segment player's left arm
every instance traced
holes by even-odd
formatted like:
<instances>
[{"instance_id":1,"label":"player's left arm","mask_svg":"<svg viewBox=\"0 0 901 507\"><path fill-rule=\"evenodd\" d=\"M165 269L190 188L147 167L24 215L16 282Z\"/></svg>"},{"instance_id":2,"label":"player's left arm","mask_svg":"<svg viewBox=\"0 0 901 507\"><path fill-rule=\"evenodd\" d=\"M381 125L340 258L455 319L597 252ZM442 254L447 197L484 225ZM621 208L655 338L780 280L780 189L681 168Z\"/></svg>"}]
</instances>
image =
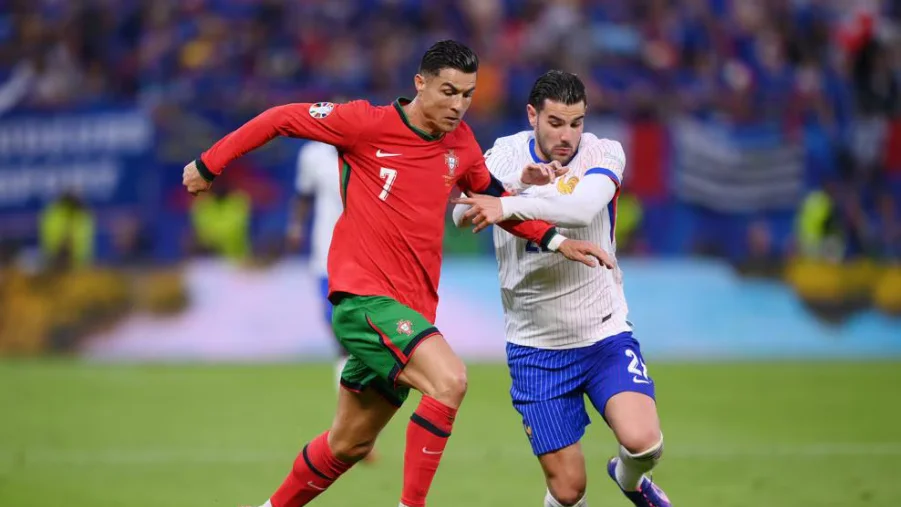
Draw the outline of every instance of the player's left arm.
<instances>
[{"instance_id":1,"label":"player's left arm","mask_svg":"<svg viewBox=\"0 0 901 507\"><path fill-rule=\"evenodd\" d=\"M570 239L557 232L555 227L547 222L534 220L524 221L504 221L497 224L512 234L531 241L539 245L545 251L557 252L570 260L582 263L590 267L594 267L599 264L607 268L612 268L615 264L611 257L597 245L587 241ZM474 192L492 196L501 197L508 194L502 183L490 173L476 141L473 137L471 143L474 149L473 162L457 182L458 186L470 195Z\"/></svg>"},{"instance_id":2,"label":"player's left arm","mask_svg":"<svg viewBox=\"0 0 901 507\"><path fill-rule=\"evenodd\" d=\"M556 231L555 227L548 222L533 220L502 221L497 224L512 234L529 240L541 246L541 248L550 251L556 251L561 243L567 239ZM465 192L472 194L482 194L497 197L509 195L503 184L489 172L483 157L479 156L477 160L456 183Z\"/></svg>"},{"instance_id":3,"label":"player's left arm","mask_svg":"<svg viewBox=\"0 0 901 507\"><path fill-rule=\"evenodd\" d=\"M463 218L471 219L478 230L498 221L509 220L544 220L563 227L575 228L588 226L606 207L615 197L619 191L625 168L625 154L619 141L599 140L587 149L586 155L594 167L588 170L574 190L572 194L546 197L504 196L496 200L485 197L475 196L460 201L474 206Z\"/></svg>"}]
</instances>

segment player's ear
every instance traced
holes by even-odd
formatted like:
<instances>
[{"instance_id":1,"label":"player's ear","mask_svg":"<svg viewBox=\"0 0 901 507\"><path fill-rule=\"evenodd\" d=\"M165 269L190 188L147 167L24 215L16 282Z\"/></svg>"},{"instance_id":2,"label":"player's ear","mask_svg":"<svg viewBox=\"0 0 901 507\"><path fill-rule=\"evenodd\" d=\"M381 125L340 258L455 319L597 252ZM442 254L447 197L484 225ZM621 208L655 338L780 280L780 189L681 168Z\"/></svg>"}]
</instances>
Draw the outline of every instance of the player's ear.
<instances>
[{"instance_id":1,"label":"player's ear","mask_svg":"<svg viewBox=\"0 0 901 507\"><path fill-rule=\"evenodd\" d=\"M527 113L530 124L532 128L536 128L538 121L538 111L531 104L527 104Z\"/></svg>"},{"instance_id":2,"label":"player's ear","mask_svg":"<svg viewBox=\"0 0 901 507\"><path fill-rule=\"evenodd\" d=\"M424 76L418 73L414 77L414 85L417 91L417 93L421 93L424 89L426 85L426 80Z\"/></svg>"}]
</instances>

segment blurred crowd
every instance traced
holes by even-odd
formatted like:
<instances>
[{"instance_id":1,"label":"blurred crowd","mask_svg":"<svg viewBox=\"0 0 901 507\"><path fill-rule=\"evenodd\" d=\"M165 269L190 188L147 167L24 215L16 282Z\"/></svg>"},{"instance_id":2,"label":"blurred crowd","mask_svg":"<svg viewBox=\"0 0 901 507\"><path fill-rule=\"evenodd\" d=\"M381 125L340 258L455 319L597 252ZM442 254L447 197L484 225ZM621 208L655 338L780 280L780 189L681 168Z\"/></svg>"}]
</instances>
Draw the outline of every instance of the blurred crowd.
<instances>
[{"instance_id":1,"label":"blurred crowd","mask_svg":"<svg viewBox=\"0 0 901 507\"><path fill-rule=\"evenodd\" d=\"M358 96L380 104L412 92L412 79L423 51L437 39L456 38L472 46L481 57L478 92L467 118L483 144L524 127L523 110L534 78L551 67L578 73L588 85L591 118L661 127L642 130L642 140L672 137L676 119L711 123L753 141L757 125L778 131L777 146L803 146L803 188L784 211L725 213L680 200L672 174L659 170L650 186L664 188L662 199L626 181L616 239L625 253L699 252L699 245L664 247L653 238L689 236L692 230L704 232L713 243L735 242L740 254L725 254L742 272L782 276L808 303L832 316L873 304L888 313L901 314L901 269L892 266L901 251L901 1L883 0L0 0L0 115L19 110L46 112L115 105L137 106L151 114L159 137L156 149L162 180L178 178L180 166L217 138L270 105ZM39 245L48 271L35 277L13 270L0 280L0 349L59 347L137 307L165 314L185 307L184 290L178 272L164 270L149 274L59 269L93 264L98 216L73 194L48 203L37 222ZM243 260L254 254L251 227L262 206L287 208L289 194L275 192L252 164L231 173L242 181L233 187L219 184L215 195L182 206L190 236L184 250ZM489 251L484 238L448 229L450 252ZM152 243L171 233L145 237L154 226L146 222L125 235ZM288 149L261 166L294 165ZM281 234L284 213L276 212L267 230ZM31 338L22 338L21 318L35 323ZM650 148L661 159L669 158L664 140ZM717 150L701 149L695 156L716 161ZM633 159L631 171L654 172Z\"/></svg>"},{"instance_id":2,"label":"blurred crowd","mask_svg":"<svg viewBox=\"0 0 901 507\"><path fill-rule=\"evenodd\" d=\"M727 114L737 122L776 117L797 121L811 115L841 131L853 114L895 114L898 108L896 27L901 8L897 2L873 0L152 0L3 0L0 12L0 61L8 83L3 90L3 104L14 104L13 96L39 108L102 101L138 101L149 106L165 103L188 105L243 117L267 105L293 100L313 100L335 94L386 101L407 90L422 51L437 39L451 37L465 40L477 50L483 62L474 117L519 116L534 75L550 67L577 72L591 84L594 109L626 117L687 111L696 115Z\"/></svg>"},{"instance_id":3,"label":"blurred crowd","mask_svg":"<svg viewBox=\"0 0 901 507\"><path fill-rule=\"evenodd\" d=\"M801 142L805 144L804 194L797 197L796 246L810 251L830 248L829 237L839 235L840 250L894 258L901 255L899 207L901 155L898 116L901 111L901 2L886 0L121 0L0 0L0 113L14 109L47 110L104 104L137 104L153 113L161 134L160 155L173 164L192 158L208 143L270 105L288 102L326 100L336 97L362 97L380 103L408 93L422 51L437 39L455 37L472 45L482 58L477 95L468 117L483 144L523 126L523 107L535 76L552 67L576 72L588 83L591 115L635 122L691 118L731 126L778 125L785 144ZM749 229L750 249L754 238L767 236Z\"/></svg>"}]
</instances>

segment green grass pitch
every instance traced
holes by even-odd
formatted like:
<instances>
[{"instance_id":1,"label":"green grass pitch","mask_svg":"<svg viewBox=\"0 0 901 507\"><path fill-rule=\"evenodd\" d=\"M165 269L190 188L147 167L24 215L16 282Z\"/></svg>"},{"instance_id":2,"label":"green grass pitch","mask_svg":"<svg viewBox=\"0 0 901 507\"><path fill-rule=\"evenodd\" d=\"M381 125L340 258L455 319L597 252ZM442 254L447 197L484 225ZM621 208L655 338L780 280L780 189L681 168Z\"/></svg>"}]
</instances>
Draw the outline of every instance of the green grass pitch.
<instances>
[{"instance_id":1,"label":"green grass pitch","mask_svg":"<svg viewBox=\"0 0 901 507\"><path fill-rule=\"evenodd\" d=\"M321 364L235 365L101 365L64 361L0 362L0 507L182 507L259 505L283 479L300 445L330 424L335 396L331 366ZM678 507L895 506L901 503L901 363L744 363L716 364L651 364L668 448L655 477ZM530 452L519 419L508 400L509 379L503 365L471 365L470 390L432 490L430 507L540 506L545 491L540 471ZM407 417L419 398L415 395L378 441L382 459L376 465L356 467L312 505L321 506L397 506L402 476L402 446ZM584 443L589 465L589 503L593 506L629 506L605 474L604 463L616 447L602 419L595 414Z\"/></svg>"}]
</instances>

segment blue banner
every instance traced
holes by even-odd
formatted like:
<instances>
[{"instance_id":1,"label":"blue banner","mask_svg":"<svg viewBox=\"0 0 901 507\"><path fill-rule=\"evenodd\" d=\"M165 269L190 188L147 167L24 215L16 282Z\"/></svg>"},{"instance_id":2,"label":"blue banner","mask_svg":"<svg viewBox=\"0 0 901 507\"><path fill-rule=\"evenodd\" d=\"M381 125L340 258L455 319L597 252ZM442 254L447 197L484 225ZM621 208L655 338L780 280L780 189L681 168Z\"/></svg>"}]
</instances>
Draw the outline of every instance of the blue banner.
<instances>
[{"instance_id":1,"label":"blue banner","mask_svg":"<svg viewBox=\"0 0 901 507\"><path fill-rule=\"evenodd\" d=\"M57 113L18 113L0 118L0 229L5 237L32 237L37 224L35 218L42 208L65 192L72 192L79 196L100 219L110 218L109 212L120 211L147 216L158 202L159 179L154 160L154 127L148 115L134 107Z\"/></svg>"}]
</instances>

